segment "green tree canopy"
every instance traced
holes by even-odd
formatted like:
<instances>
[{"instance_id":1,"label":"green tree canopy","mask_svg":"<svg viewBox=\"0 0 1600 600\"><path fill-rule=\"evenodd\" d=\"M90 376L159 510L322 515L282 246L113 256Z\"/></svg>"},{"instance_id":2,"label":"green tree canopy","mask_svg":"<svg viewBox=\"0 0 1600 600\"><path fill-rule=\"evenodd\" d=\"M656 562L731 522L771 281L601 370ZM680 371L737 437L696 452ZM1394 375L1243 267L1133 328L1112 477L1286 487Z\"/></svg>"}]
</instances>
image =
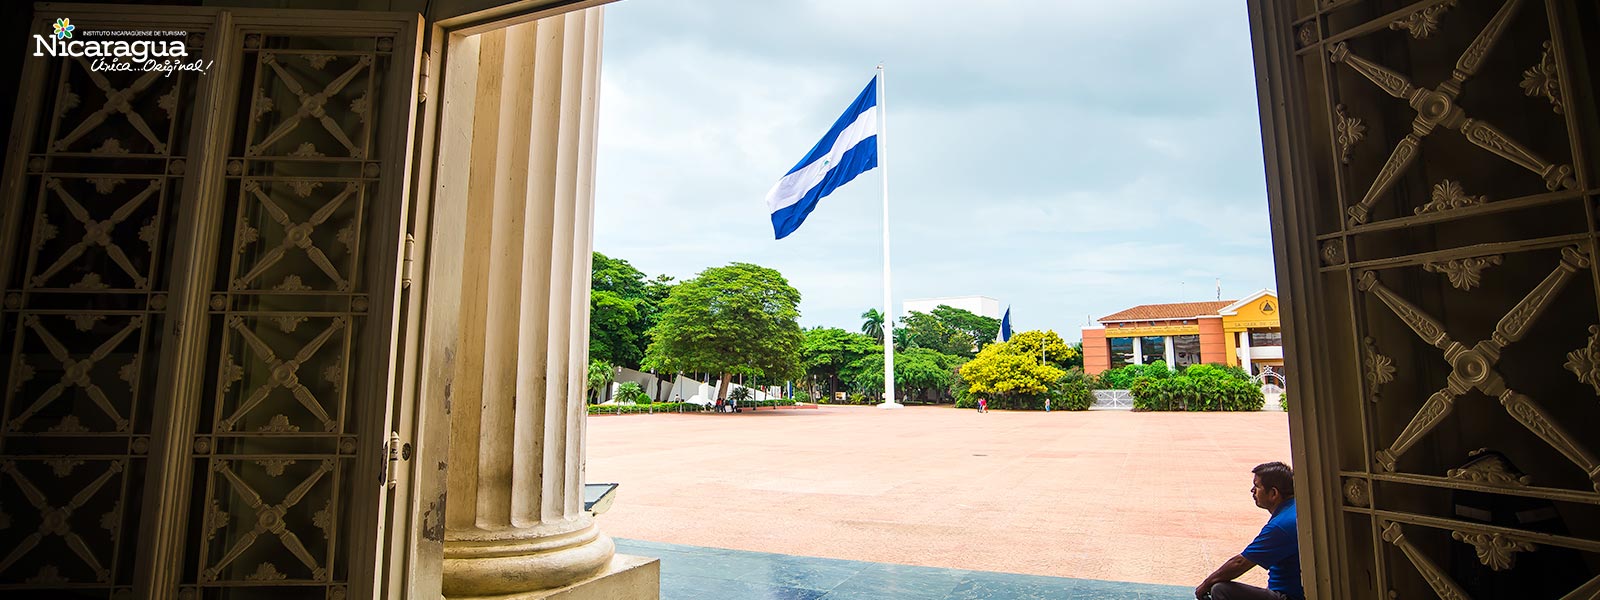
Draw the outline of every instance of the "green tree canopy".
<instances>
[{"instance_id":1,"label":"green tree canopy","mask_svg":"<svg viewBox=\"0 0 1600 600\"><path fill-rule=\"evenodd\" d=\"M625 260L612 258L595 251L592 256L591 294L590 357L630 368L640 367L649 341L647 331L655 323L658 312L672 285L670 277L663 275L647 280L644 274Z\"/></svg>"},{"instance_id":2,"label":"green tree canopy","mask_svg":"<svg viewBox=\"0 0 1600 600\"><path fill-rule=\"evenodd\" d=\"M591 293L590 358L627 366L637 366L643 357L643 346L640 342L642 337L636 327L641 321L638 309L639 302L627 299L612 291L595 290Z\"/></svg>"},{"instance_id":3,"label":"green tree canopy","mask_svg":"<svg viewBox=\"0 0 1600 600\"><path fill-rule=\"evenodd\" d=\"M966 310L942 305L933 309L932 313L944 326L957 333L964 335L971 342L971 348L959 353L951 353L972 357L978 351L995 341L998 335L1001 323L999 319L978 315Z\"/></svg>"},{"instance_id":4,"label":"green tree canopy","mask_svg":"<svg viewBox=\"0 0 1600 600\"><path fill-rule=\"evenodd\" d=\"M830 394L836 391L842 369L853 362L875 352L881 356L882 347L865 334L850 332L843 329L818 327L805 331L801 352L802 367L808 376L828 381Z\"/></svg>"},{"instance_id":5,"label":"green tree canopy","mask_svg":"<svg viewBox=\"0 0 1600 600\"><path fill-rule=\"evenodd\" d=\"M725 397L730 374L743 374L774 380L798 375L802 369L800 359L803 336L798 324L800 295L778 271L748 263L733 263L727 266L708 268L697 276L674 287L663 303L656 325L649 331L650 342L643 367L665 371L698 371L722 374L723 385L717 397Z\"/></svg>"},{"instance_id":6,"label":"green tree canopy","mask_svg":"<svg viewBox=\"0 0 1600 600\"><path fill-rule=\"evenodd\" d=\"M955 369L961 362L963 358L924 348L912 348L895 352L895 384L897 393L903 398L918 396L930 391L944 391L952 384ZM874 346L875 352L865 355L845 367L843 373L851 388L864 393L874 393L883 390L884 359L882 346Z\"/></svg>"},{"instance_id":7,"label":"green tree canopy","mask_svg":"<svg viewBox=\"0 0 1600 600\"><path fill-rule=\"evenodd\" d=\"M903 348L922 348L935 350L943 354L972 358L981 349L994 341L1000 326L999 320L981 316L965 310L944 305L940 305L928 313L912 312L902 317L900 326L895 330L897 346Z\"/></svg>"}]
</instances>

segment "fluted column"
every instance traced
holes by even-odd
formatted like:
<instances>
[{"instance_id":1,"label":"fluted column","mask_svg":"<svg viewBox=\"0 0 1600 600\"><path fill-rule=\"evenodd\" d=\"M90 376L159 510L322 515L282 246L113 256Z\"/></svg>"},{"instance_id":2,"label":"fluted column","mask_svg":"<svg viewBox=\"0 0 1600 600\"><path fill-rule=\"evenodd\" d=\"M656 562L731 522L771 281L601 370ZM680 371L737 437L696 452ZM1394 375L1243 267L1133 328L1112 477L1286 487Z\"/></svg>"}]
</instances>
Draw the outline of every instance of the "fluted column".
<instances>
[{"instance_id":1,"label":"fluted column","mask_svg":"<svg viewBox=\"0 0 1600 600\"><path fill-rule=\"evenodd\" d=\"M593 160L602 11L596 7L486 33L480 38L466 211L469 230L463 268L461 356L456 365L451 417L443 592L453 598L513 593L563 586L600 571L614 554L614 543L599 531L582 506L585 425L583 387L587 363Z\"/></svg>"}]
</instances>

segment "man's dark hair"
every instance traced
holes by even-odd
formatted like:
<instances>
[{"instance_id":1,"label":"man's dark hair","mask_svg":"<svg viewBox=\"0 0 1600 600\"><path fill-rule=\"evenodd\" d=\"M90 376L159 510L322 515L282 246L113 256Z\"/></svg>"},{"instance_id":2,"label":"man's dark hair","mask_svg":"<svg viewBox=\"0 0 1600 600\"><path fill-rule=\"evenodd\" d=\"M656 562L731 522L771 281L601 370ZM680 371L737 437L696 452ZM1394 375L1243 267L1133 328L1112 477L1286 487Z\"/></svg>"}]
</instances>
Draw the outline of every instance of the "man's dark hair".
<instances>
[{"instance_id":1,"label":"man's dark hair","mask_svg":"<svg viewBox=\"0 0 1600 600\"><path fill-rule=\"evenodd\" d=\"M1292 498L1294 494L1293 471L1289 466L1281 462L1269 462L1257 466L1251 471L1261 479L1261 485L1265 488L1276 488L1284 498Z\"/></svg>"}]
</instances>

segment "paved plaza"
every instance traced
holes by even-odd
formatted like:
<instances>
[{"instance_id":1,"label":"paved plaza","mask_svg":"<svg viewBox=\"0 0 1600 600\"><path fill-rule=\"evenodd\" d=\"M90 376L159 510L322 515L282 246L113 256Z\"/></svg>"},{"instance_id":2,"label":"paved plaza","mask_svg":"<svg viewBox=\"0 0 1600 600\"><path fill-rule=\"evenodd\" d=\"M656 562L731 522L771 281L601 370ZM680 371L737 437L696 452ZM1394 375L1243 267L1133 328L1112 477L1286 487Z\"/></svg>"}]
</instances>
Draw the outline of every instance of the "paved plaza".
<instances>
[{"instance_id":1,"label":"paved plaza","mask_svg":"<svg viewBox=\"0 0 1600 600\"><path fill-rule=\"evenodd\" d=\"M599 520L611 536L654 542L880 563L1102 580L1192 586L1249 542L1268 517L1249 500L1250 467L1271 460L1290 460L1285 413L992 412L985 414L945 406L886 411L870 407L831 406L812 410L765 410L735 414L678 414L599 416L589 418L587 481L622 483L615 506ZM1257 568L1240 580L1262 586L1266 574Z\"/></svg>"}]
</instances>

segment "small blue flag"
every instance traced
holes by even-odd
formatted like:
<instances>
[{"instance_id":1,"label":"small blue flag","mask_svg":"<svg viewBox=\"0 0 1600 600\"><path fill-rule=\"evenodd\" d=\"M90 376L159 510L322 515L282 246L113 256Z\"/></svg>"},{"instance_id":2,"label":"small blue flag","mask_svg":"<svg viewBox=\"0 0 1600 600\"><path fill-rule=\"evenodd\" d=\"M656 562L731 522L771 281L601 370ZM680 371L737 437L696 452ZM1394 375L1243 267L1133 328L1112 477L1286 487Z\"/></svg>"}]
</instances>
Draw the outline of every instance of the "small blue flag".
<instances>
[{"instance_id":1,"label":"small blue flag","mask_svg":"<svg viewBox=\"0 0 1600 600\"><path fill-rule=\"evenodd\" d=\"M1002 342L1008 342L1012 335L1012 329L1010 319L1010 308L1008 307L1002 319L1000 335Z\"/></svg>"},{"instance_id":2,"label":"small blue flag","mask_svg":"<svg viewBox=\"0 0 1600 600\"><path fill-rule=\"evenodd\" d=\"M877 139L879 116L877 101L877 80L876 76L808 154L774 185L766 196L776 239L782 239L797 229L822 198L862 173L878 166Z\"/></svg>"}]
</instances>

